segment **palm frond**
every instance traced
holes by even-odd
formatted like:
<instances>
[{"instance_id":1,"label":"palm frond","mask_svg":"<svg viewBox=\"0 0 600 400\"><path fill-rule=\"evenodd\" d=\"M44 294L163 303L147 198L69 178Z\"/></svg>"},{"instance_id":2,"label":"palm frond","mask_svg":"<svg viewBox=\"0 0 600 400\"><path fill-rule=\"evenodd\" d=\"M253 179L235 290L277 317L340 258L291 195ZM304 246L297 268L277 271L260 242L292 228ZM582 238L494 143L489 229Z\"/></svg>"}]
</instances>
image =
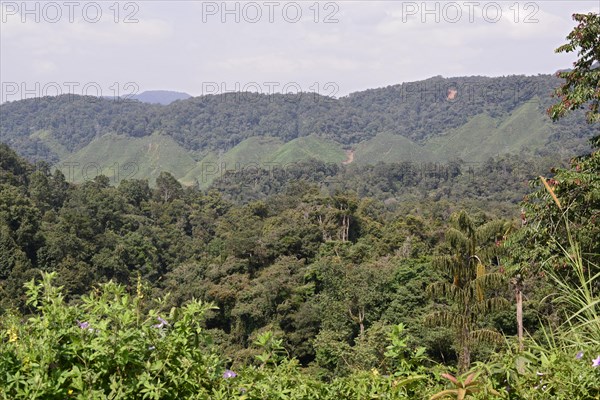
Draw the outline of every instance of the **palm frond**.
<instances>
[{"instance_id":1,"label":"palm frond","mask_svg":"<svg viewBox=\"0 0 600 400\"><path fill-rule=\"evenodd\" d=\"M506 221L500 220L492 220L482 225L476 229L476 238L479 243L486 243L493 242L497 239L503 237L508 228Z\"/></svg>"},{"instance_id":2,"label":"palm frond","mask_svg":"<svg viewBox=\"0 0 600 400\"><path fill-rule=\"evenodd\" d=\"M504 343L504 336L498 332L494 330L488 329L481 329L470 332L470 338L469 338L472 343L481 343L496 344L500 345Z\"/></svg>"},{"instance_id":3,"label":"palm frond","mask_svg":"<svg viewBox=\"0 0 600 400\"><path fill-rule=\"evenodd\" d=\"M465 233L467 237L471 237L474 235L475 231L473 222L471 218L466 211L462 210L457 213L453 215L452 219L455 223L457 225L458 229Z\"/></svg>"},{"instance_id":4,"label":"palm frond","mask_svg":"<svg viewBox=\"0 0 600 400\"><path fill-rule=\"evenodd\" d=\"M470 284L474 288L480 287L484 289L492 289L500 287L506 283L506 278L503 274L497 273L486 273L486 274L479 276L471 281Z\"/></svg>"},{"instance_id":5,"label":"palm frond","mask_svg":"<svg viewBox=\"0 0 600 400\"><path fill-rule=\"evenodd\" d=\"M469 242L469 238L462 232L454 228L450 227L445 231L445 237L448 242L453 249L459 249L463 251L468 249Z\"/></svg>"},{"instance_id":6,"label":"palm frond","mask_svg":"<svg viewBox=\"0 0 600 400\"><path fill-rule=\"evenodd\" d=\"M428 326L441 326L453 328L457 329L464 326L468 323L467 319L463 316L459 314L447 311L441 311L439 312L435 312L430 314L425 317L425 324Z\"/></svg>"},{"instance_id":7,"label":"palm frond","mask_svg":"<svg viewBox=\"0 0 600 400\"><path fill-rule=\"evenodd\" d=\"M474 311L480 313L488 313L510 308L511 302L504 298L500 297L495 297L486 299L482 302L478 302L474 307Z\"/></svg>"},{"instance_id":8,"label":"palm frond","mask_svg":"<svg viewBox=\"0 0 600 400\"><path fill-rule=\"evenodd\" d=\"M462 263L460 259L455 255L443 255L434 258L433 263L434 267L444 272L454 275L454 274L458 268L462 267Z\"/></svg>"},{"instance_id":9,"label":"palm frond","mask_svg":"<svg viewBox=\"0 0 600 400\"><path fill-rule=\"evenodd\" d=\"M451 300L462 300L465 294L464 289L454 284L446 282L436 282L429 285L426 290L428 294L432 297L444 297Z\"/></svg>"}]
</instances>

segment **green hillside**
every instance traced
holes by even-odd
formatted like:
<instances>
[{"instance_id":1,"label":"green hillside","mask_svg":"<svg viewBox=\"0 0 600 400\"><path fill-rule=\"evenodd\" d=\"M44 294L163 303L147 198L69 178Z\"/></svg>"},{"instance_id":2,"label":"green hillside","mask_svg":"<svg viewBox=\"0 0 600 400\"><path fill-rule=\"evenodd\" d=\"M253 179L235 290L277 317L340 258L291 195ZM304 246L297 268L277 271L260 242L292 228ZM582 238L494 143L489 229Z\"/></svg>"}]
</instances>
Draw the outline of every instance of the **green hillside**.
<instances>
[{"instance_id":1,"label":"green hillside","mask_svg":"<svg viewBox=\"0 0 600 400\"><path fill-rule=\"evenodd\" d=\"M245 168L271 168L275 165L283 165L313 159L327 163L340 164L349 160L349 155L340 144L315 136L297 138L284 143L279 138L257 136L246 139L227 151L209 151L198 161L194 160L193 153L179 145L172 137L158 134L138 138L107 134L96 139L83 148L72 154L50 135L49 131L40 130L30 136L42 141L57 154L61 155L61 160L57 165L70 180L79 183L100 173L108 176L114 183L127 178L147 178L152 182L161 171L169 171L185 185L199 184L201 188L207 188L214 180L229 171L238 171ZM539 102L529 101L503 117L492 117L486 113L476 115L458 128L449 130L442 135L431 138L422 145L406 137L387 132L381 133L370 139L358 143L352 155L352 163L359 165L374 164L381 162L391 163L407 161L420 162L442 162L458 158L468 161L481 162L492 156L508 153L516 154L528 149L533 151L542 147L547 143L552 133L551 126L539 110Z\"/></svg>"},{"instance_id":2,"label":"green hillside","mask_svg":"<svg viewBox=\"0 0 600 400\"><path fill-rule=\"evenodd\" d=\"M327 163L342 163L347 157L345 152L340 145L314 136L308 136L295 139L286 143L264 160L266 162L284 165L290 163L313 159Z\"/></svg>"},{"instance_id":3,"label":"green hillside","mask_svg":"<svg viewBox=\"0 0 600 400\"><path fill-rule=\"evenodd\" d=\"M431 78L423 81L411 82L358 92L336 99L299 95L292 100L282 95L256 95L252 101L231 101L224 95L201 96L162 105L144 103L136 101L120 102L83 96L63 96L7 102L0 105L1 124L0 133L1 140L31 160L44 160L53 163L64 159L64 152L79 151L99 137L110 134L139 138L159 133L170 137L197 160L199 155L226 153L250 138L269 137L286 143L298 138L313 136L337 144L344 149L353 148L382 134L401 136L421 145L445 135L454 134L430 144L454 156L468 156L479 151L463 150L462 146L473 141L474 129L482 128L491 132L504 128L509 133L506 144L485 136L476 138L476 142L487 145L484 153L499 153L498 147L538 144L538 138L547 137L547 128L551 129L553 142L561 141L560 149L553 148L551 143L542 143L542 149L577 151L581 148L582 138L593 136L593 128L586 124L583 111L576 112L569 118L547 126L542 120L550 121L544 111L555 101L550 95L560 81L552 75L532 76ZM453 84L462 95L455 101L448 101L445 92L433 90ZM480 90L468 89L496 87L498 96L488 97ZM543 135L534 140L523 138L521 131L537 136L541 126ZM325 149L318 149L316 157L330 159ZM377 150L379 139L388 142L391 136L384 136L371 143ZM394 147L406 152L406 142L394 143ZM445 147L450 136L460 143ZM282 155L283 159L297 159L298 155ZM300 152L310 156L313 150L307 148ZM421 88L432 96L419 95Z\"/></svg>"},{"instance_id":4,"label":"green hillside","mask_svg":"<svg viewBox=\"0 0 600 400\"><path fill-rule=\"evenodd\" d=\"M213 181L227 172L252 167L266 168L314 159L322 162L340 164L348 161L349 155L340 144L315 136L297 138L284 143L279 138L257 136L246 139L227 151L211 151L198 161L194 160L193 153L179 145L169 136L157 134L139 138L108 134L96 139L80 150L69 155L68 151L46 131L38 131L31 136L41 140L56 153L62 157L58 167L73 181L80 182L99 173L106 175L115 183L126 178L147 178L153 181L161 171L169 171L185 185L199 184L201 188L207 188ZM358 143L352 155L352 163L360 165L409 161L418 162L441 162L458 158L468 161L480 162L492 156L508 153L516 154L526 149L534 150L543 147L552 133L550 124L539 110L539 102L531 101L521 105L511 113L495 118L484 112L469 119L465 124L419 144L406 137L387 132L381 133L370 139Z\"/></svg>"},{"instance_id":5,"label":"green hillside","mask_svg":"<svg viewBox=\"0 0 600 400\"><path fill-rule=\"evenodd\" d=\"M243 141L227 152L212 152L204 157L190 170L179 180L184 184L189 185L197 183L203 188L208 187L216 177L223 175L227 171L238 171L241 169L253 167L262 167L266 159L280 148L283 144L279 139L270 137L252 137Z\"/></svg>"},{"instance_id":6,"label":"green hillside","mask_svg":"<svg viewBox=\"0 0 600 400\"><path fill-rule=\"evenodd\" d=\"M34 132L30 136L30 138L35 139L41 140L49 149L61 159L67 157L70 153L66 147L53 137L50 130L45 129Z\"/></svg>"},{"instance_id":7,"label":"green hillside","mask_svg":"<svg viewBox=\"0 0 600 400\"><path fill-rule=\"evenodd\" d=\"M112 134L108 134L96 139L80 150L60 161L57 165L69 180L77 182L93 179L96 175L103 174L109 177L112 183L117 183L124 179L132 178L141 179L148 179L152 182L162 171L168 171L177 177L181 177L195 166L195 162L189 153L169 137L157 134L140 138L125 137Z\"/></svg>"},{"instance_id":8,"label":"green hillside","mask_svg":"<svg viewBox=\"0 0 600 400\"><path fill-rule=\"evenodd\" d=\"M268 158L282 146L283 142L277 138L267 137L252 137L243 141L230 150L225 153L221 156L221 162L233 165L238 164L242 167L249 164L259 164Z\"/></svg>"},{"instance_id":9,"label":"green hillside","mask_svg":"<svg viewBox=\"0 0 600 400\"><path fill-rule=\"evenodd\" d=\"M238 171L251 168L261 168L266 169L280 167L284 167L289 164L310 159L314 159L322 162L340 164L347 159L346 153L340 145L314 136L293 139L285 144L276 138L262 137L253 137L243 141L229 151L222 153L211 152L199 161L194 168L188 171L180 180L185 185L197 184L202 188L206 188L217 178L222 176L229 171Z\"/></svg>"},{"instance_id":10,"label":"green hillside","mask_svg":"<svg viewBox=\"0 0 600 400\"><path fill-rule=\"evenodd\" d=\"M386 162L388 163L410 161L430 161L436 158L429 150L405 137L387 133L381 133L373 138L357 145L354 154L354 162L361 165L368 164L375 164L379 162Z\"/></svg>"},{"instance_id":11,"label":"green hillside","mask_svg":"<svg viewBox=\"0 0 600 400\"><path fill-rule=\"evenodd\" d=\"M315 96L300 96L293 102L281 96L257 96L253 102L227 102L224 96L200 96L164 105L149 104L136 101L118 102L81 96L63 96L7 102L0 105L0 139L30 161L43 160L62 169L73 182L80 182L99 173L107 175L116 183L124 177L155 178L161 170L168 171L185 184L207 187L215 178L251 165L271 168L266 163L285 164L314 159L325 163L366 165L381 162L443 162L455 159L480 162L492 156L524 153L536 156L555 156L570 157L590 151L586 140L596 132L585 120L582 110L565 119L552 124L544 110L555 101L549 95L558 82L554 76L534 76L433 78L422 81L357 92L341 98L315 101ZM513 95L490 98L477 93L448 102L444 93L432 97L409 95L414 87L441 87L451 83L460 88L493 86ZM516 98L513 90L520 89Z\"/></svg>"},{"instance_id":12,"label":"green hillside","mask_svg":"<svg viewBox=\"0 0 600 400\"><path fill-rule=\"evenodd\" d=\"M548 141L552 133L550 124L539 111L539 103L532 101L522 105L509 115L503 118L494 118L487 114L480 114L472 118L465 124L458 128L450 130L443 135L433 138L426 142L425 147L440 160L447 160L459 158L468 161L482 161L490 157L502 154L516 154L527 149L532 150L543 147Z\"/></svg>"}]
</instances>

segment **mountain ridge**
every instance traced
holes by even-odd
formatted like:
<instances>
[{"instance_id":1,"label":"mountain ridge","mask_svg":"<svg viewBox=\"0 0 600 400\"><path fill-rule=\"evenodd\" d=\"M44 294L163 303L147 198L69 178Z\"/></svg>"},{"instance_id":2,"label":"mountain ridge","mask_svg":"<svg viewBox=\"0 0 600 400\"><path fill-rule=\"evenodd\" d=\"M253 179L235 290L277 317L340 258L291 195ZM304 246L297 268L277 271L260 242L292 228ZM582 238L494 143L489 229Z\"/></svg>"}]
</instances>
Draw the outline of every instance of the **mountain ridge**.
<instances>
[{"instance_id":1,"label":"mountain ridge","mask_svg":"<svg viewBox=\"0 0 600 400\"><path fill-rule=\"evenodd\" d=\"M516 75L497 78L479 77L432 78L358 92L336 99L309 93L242 96L210 95L188 98L165 105L123 100L119 101L77 96L21 100L0 105L0 140L31 160L42 160L54 165L67 161L83 164L99 160L108 165L131 162L148 141L159 138L158 144L176 161L157 163L152 157L139 163L146 171L139 176L150 178L156 177L156 168L171 169L177 178L191 185L198 163L226 159L229 164L256 162L289 162L312 158L341 165L346 162L348 150L353 154L352 164L412 161L445 161L456 158L478 160L498 154L570 152L575 154L587 148L586 137L591 137L591 127L586 125L581 112L558 123L551 123L544 110L554 101L550 95L561 80L551 75L526 76ZM111 141L121 141L121 146L110 146Z\"/></svg>"},{"instance_id":2,"label":"mountain ridge","mask_svg":"<svg viewBox=\"0 0 600 400\"><path fill-rule=\"evenodd\" d=\"M175 91L165 90L148 90L134 95L131 97L133 100L137 100L141 102L155 104L167 105L175 101L181 100L185 100L192 97L188 93Z\"/></svg>"}]
</instances>

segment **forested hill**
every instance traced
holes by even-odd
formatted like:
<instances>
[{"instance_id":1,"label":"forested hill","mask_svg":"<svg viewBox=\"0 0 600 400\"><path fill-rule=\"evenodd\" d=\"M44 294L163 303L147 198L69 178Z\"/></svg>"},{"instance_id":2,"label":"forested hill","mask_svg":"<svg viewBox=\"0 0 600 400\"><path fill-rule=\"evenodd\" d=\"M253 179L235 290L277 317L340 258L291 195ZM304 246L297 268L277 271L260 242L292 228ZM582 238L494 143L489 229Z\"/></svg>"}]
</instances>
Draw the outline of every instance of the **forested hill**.
<instances>
[{"instance_id":1,"label":"forested hill","mask_svg":"<svg viewBox=\"0 0 600 400\"><path fill-rule=\"evenodd\" d=\"M175 101L187 99L193 96L186 93L173 91L159 90L153 90L147 91L132 96L132 99L147 103L167 105Z\"/></svg>"},{"instance_id":2,"label":"forested hill","mask_svg":"<svg viewBox=\"0 0 600 400\"><path fill-rule=\"evenodd\" d=\"M503 153L550 153L562 151L565 157L582 151L591 135L582 115L574 115L553 125L544 113L553 100L550 95L560 80L550 75L533 76L433 78L427 80L362 91L337 99L312 93L288 94L231 93L190 98L166 105L71 95L7 102L0 106L0 139L30 160L44 160L52 163L86 160L125 163L134 162L142 169L137 177L147 178L157 174L159 170L167 170L184 182L202 160L213 160L224 155L233 162L246 161L251 154L252 161L285 161L309 158L341 164L345 159L345 151L355 151L354 161L359 164L406 161L409 156L417 160L483 159ZM140 167L140 158L150 161Z\"/></svg>"}]
</instances>

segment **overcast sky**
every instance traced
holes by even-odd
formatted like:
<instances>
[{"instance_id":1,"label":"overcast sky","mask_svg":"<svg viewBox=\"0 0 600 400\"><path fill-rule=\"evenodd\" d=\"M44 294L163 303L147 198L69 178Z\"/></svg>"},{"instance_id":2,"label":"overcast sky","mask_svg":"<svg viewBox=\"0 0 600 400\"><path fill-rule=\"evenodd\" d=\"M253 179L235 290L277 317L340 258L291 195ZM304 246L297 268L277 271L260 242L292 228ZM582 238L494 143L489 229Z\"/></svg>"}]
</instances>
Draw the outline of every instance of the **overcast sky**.
<instances>
[{"instance_id":1,"label":"overcast sky","mask_svg":"<svg viewBox=\"0 0 600 400\"><path fill-rule=\"evenodd\" d=\"M264 92L301 90L341 96L356 91L424 79L437 75L448 77L475 75L499 76L517 74L551 73L570 66L577 55L557 55L553 50L565 42L565 38L574 25L570 15L575 12L600 12L600 0L580 1L458 1L454 2L390 1L259 1L255 2L165 1L89 1L26 2L1 0L0 79L2 86L1 101L61 92L96 94L100 91L106 96L158 89L182 91L195 95L241 89Z\"/></svg>"}]
</instances>

